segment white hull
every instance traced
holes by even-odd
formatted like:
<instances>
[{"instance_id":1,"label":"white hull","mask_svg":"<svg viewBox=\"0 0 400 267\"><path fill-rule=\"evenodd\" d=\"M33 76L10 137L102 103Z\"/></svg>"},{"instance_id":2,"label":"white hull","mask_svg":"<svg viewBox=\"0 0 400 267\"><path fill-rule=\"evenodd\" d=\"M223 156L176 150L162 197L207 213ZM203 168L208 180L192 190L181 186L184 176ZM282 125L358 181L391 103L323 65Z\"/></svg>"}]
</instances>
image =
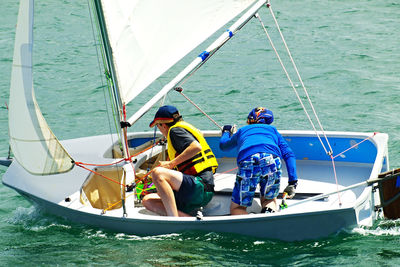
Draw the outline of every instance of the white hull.
<instances>
[{"instance_id":1,"label":"white hull","mask_svg":"<svg viewBox=\"0 0 400 267\"><path fill-rule=\"evenodd\" d=\"M232 189L236 171L222 173L235 167L235 160L232 155L224 155L218 148L219 132L204 132L219 161L220 166L215 177L217 194L204 209L202 218L179 218L159 216L147 211L143 207L134 204L134 198L127 195L125 217L121 208L112 210L102 214L102 210L83 205L79 200L79 191L89 174L87 170L77 167L68 173L46 176L35 176L27 173L15 160L11 165L3 177L3 183L32 200L48 212L68 219L72 221L124 233L140 235L155 235L180 232L188 230L197 230L209 232L226 232L288 241L319 238L333 234L345 228L349 229L362 225L371 225L378 215L374 209L379 200L369 186L361 186L340 193L340 206L337 192L322 200L310 201L297 205L298 199L288 201L288 208L274 214L259 214L260 208L257 200L249 210L256 213L244 216L228 216L230 200L229 193ZM299 131L281 131L296 155L299 180L297 195L329 193L337 190L330 158L320 153L320 148L313 150L318 141L314 133ZM388 169L387 146L387 134L379 134L346 153L335 162L339 190L375 177L380 173ZM82 162L95 163L110 163L117 160L109 157L111 145L109 136L98 136L71 140L62 142L73 158ZM332 132L327 134L338 153L350 146L372 135L371 134ZM154 133L137 133L129 138L150 138ZM155 153L156 149L147 151L138 157L138 165L151 153ZM281 185L281 191L287 183L286 170L284 170ZM67 197L71 201L64 201Z\"/></svg>"}]
</instances>

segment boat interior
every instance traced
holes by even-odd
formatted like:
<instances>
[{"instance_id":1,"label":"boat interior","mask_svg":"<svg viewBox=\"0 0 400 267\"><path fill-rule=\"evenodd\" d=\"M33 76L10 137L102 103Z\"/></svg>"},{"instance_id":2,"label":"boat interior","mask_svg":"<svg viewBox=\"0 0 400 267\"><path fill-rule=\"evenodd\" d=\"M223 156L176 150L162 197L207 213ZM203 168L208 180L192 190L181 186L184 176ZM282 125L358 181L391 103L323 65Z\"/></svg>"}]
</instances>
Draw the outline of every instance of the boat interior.
<instances>
[{"instance_id":1,"label":"boat interior","mask_svg":"<svg viewBox=\"0 0 400 267\"><path fill-rule=\"evenodd\" d=\"M362 143L364 137L331 136L330 141L336 153L346 152L335 158L334 167L330 156L325 154L317 137L306 133L283 133L284 137L295 153L299 180L295 198L286 201L289 207L308 198L322 194L331 193L349 186L369 179L378 156L378 146L371 140ZM144 181L151 184L151 169L158 165L158 161L166 159L166 146L159 135L155 138L149 135L139 136L135 135L129 139L129 146L135 170L119 166L100 166L95 168L93 173L90 173L81 187L78 194L69 197L70 202L61 204L68 207L81 205L105 213L112 213L122 208L121 195L127 210L135 209L134 214L157 215L143 208L140 201L142 195L136 190L129 191L121 190L122 184L129 184L135 181L137 186ZM224 152L219 149L219 142L220 134L214 131L204 133L207 140L218 160L219 166L215 175L215 194L211 202L201 210L203 216L222 216L229 215L230 202L232 190L236 177L236 164L235 151ZM296 212L336 208L353 204L366 188L359 187L312 201L305 202L296 209L286 209L290 212ZM105 151L104 157L116 160L121 158L121 149L115 144ZM248 213L260 213L261 209L258 188L252 206L248 208ZM281 184L281 192L285 188L288 179L285 165L283 160ZM282 194L280 193L277 205L281 203ZM382 162L381 169L385 166L386 158ZM79 198L79 203L70 200ZM142 192L147 190L142 186ZM346 150L353 145L353 149ZM122 181L117 184L113 181Z\"/></svg>"}]
</instances>

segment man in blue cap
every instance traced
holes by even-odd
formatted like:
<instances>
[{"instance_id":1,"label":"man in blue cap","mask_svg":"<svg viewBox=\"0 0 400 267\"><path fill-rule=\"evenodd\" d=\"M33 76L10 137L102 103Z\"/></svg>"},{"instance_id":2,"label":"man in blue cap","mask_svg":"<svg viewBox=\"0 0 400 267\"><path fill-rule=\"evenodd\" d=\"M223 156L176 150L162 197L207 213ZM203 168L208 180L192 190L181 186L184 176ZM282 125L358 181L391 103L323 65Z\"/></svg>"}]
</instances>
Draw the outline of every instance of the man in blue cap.
<instances>
[{"instance_id":1,"label":"man in blue cap","mask_svg":"<svg viewBox=\"0 0 400 267\"><path fill-rule=\"evenodd\" d=\"M174 216L188 216L197 209L206 205L212 198L214 191L214 174L218 165L215 157L205 139L200 131L192 125L184 121L175 106L166 105L159 108L153 120L149 126L152 127L157 126L161 133L167 138L168 148L168 161L160 161L160 166L156 167L152 173L152 179L157 189L157 193L146 195L143 199L143 205L148 209L161 215Z\"/></svg>"},{"instance_id":2,"label":"man in blue cap","mask_svg":"<svg viewBox=\"0 0 400 267\"><path fill-rule=\"evenodd\" d=\"M256 107L249 113L247 121L248 125L241 128L235 133L233 133L231 124L223 127L222 134L220 141L220 148L226 151L237 147L238 153L237 160L238 170L235 185L232 194L232 200L230 209L231 215L236 215L247 214L246 208L251 206L257 185L260 184L260 188L262 213L269 212L273 212L277 210L276 198L279 193L281 173L281 157L285 160L288 172L289 179L289 183L284 192L288 194L288 198L292 198L295 194L295 190L297 185L296 162L294 154L287 143L274 126L269 125L273 122L273 112L263 107Z\"/></svg>"}]
</instances>

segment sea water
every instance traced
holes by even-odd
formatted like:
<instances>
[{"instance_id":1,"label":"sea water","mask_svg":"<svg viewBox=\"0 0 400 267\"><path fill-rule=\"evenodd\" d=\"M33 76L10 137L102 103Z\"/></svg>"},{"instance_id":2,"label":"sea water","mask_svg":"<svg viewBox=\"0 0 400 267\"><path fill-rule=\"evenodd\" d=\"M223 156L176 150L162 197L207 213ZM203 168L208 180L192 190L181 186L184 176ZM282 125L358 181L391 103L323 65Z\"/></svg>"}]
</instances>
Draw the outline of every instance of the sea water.
<instances>
[{"instance_id":1,"label":"sea water","mask_svg":"<svg viewBox=\"0 0 400 267\"><path fill-rule=\"evenodd\" d=\"M73 266L77 265L122 266L140 265L145 266L199 265L206 266L398 266L400 262L400 221L386 220L377 222L373 227L345 231L322 239L290 243L228 234L192 232L146 237L109 232L74 223L46 214L4 185L0 185L0 266ZM272 7L320 120L325 130L385 132L389 134L389 151L391 168L400 168L400 47L400 2L387 0L375 1L350 1L282 0L272 2ZM72 0L66 1L47 0L35 2L34 51L34 83L37 100L48 123L59 139L65 139L113 132L103 81L97 57L88 7L85 1ZM250 109L257 106L266 106L275 112L275 126L279 129L292 129L311 130L310 124L273 51L263 30L257 20L253 20L184 84L184 93L220 125L231 124L243 125ZM14 0L2 0L0 14L0 156L8 156L7 106L18 3ZM178 106L185 119L202 129L217 129L215 125L178 93L171 91L165 102ZM159 79L133 103L127 107L131 115L158 89L172 77L177 67ZM268 10L263 8L259 13L289 70L288 60ZM148 125L154 113L154 108L131 130L149 130ZM199 53L212 41L208 41L181 62L180 67ZM302 89L294 71L289 69L296 89ZM0 167L0 176L7 169Z\"/></svg>"}]
</instances>

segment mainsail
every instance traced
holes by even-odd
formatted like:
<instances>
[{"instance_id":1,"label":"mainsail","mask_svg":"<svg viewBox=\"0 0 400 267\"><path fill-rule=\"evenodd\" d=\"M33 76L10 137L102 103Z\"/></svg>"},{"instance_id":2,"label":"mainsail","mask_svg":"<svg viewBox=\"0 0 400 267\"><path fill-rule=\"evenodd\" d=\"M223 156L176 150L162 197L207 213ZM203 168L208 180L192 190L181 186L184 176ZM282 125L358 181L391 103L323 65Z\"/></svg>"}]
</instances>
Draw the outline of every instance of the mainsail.
<instances>
[{"instance_id":1,"label":"mainsail","mask_svg":"<svg viewBox=\"0 0 400 267\"><path fill-rule=\"evenodd\" d=\"M251 5L256 0L166 0L162 1L156 0L101 0L109 42L113 53L112 57L116 73L120 95L123 104L127 104L139 94L156 79L216 31Z\"/></svg>"},{"instance_id":2,"label":"mainsail","mask_svg":"<svg viewBox=\"0 0 400 267\"><path fill-rule=\"evenodd\" d=\"M48 126L40 110L35 98L33 86L32 63L33 31L33 10L34 5L33 0L21 0L16 34L12 70L9 103L9 131L11 148L16 159L28 172L38 175L43 175L61 173L70 170L73 166L72 159L54 135Z\"/></svg>"}]
</instances>

